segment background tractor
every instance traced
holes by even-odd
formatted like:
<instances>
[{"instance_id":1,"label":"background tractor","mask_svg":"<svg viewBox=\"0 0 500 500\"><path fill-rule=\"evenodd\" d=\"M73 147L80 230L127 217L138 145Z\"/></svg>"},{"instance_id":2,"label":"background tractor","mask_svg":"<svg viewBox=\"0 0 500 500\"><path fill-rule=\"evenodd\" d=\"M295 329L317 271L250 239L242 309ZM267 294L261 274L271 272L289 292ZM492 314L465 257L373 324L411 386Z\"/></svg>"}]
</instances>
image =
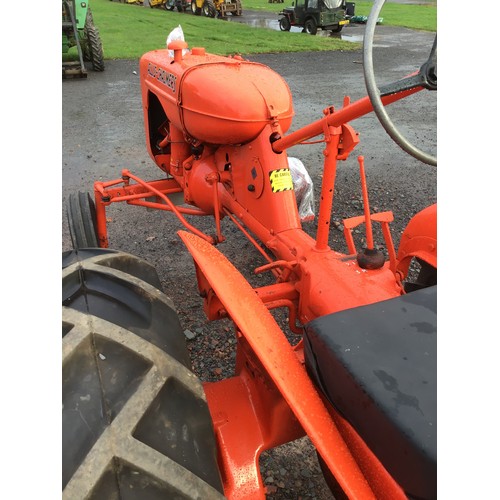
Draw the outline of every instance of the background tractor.
<instances>
[{"instance_id":1,"label":"background tractor","mask_svg":"<svg viewBox=\"0 0 500 500\"><path fill-rule=\"evenodd\" d=\"M286 7L280 13L279 24L281 31L290 31L292 26L302 27L304 32L312 35L316 35L318 29L329 30L333 33L339 33L345 25L349 24L349 20L347 16L346 4L345 0L296 0L292 3L292 7Z\"/></svg>"},{"instance_id":2,"label":"background tractor","mask_svg":"<svg viewBox=\"0 0 500 500\"><path fill-rule=\"evenodd\" d=\"M242 16L242 5L241 0L191 0L191 10L194 15L202 15L206 17L218 17L223 18L230 14L237 16Z\"/></svg>"},{"instance_id":3,"label":"background tractor","mask_svg":"<svg viewBox=\"0 0 500 500\"><path fill-rule=\"evenodd\" d=\"M88 1L74 0L62 0L62 41L63 63L63 77L86 77L87 72L85 66L84 61L89 61L94 71L104 71L104 58L102 44L99 32L94 23L90 7ZM78 61L64 61L64 54L68 54L69 50L75 46L77 47Z\"/></svg>"},{"instance_id":4,"label":"background tractor","mask_svg":"<svg viewBox=\"0 0 500 500\"><path fill-rule=\"evenodd\" d=\"M342 220L347 253L331 248L329 240L338 169L361 141L351 122L374 112L384 128L402 149L428 165L437 165L436 158L410 145L380 109L425 90L437 90L437 42L418 72L374 90L374 74L371 60L374 23L367 23L363 63L368 95L352 102L346 95L340 108L327 106L315 121L290 132L294 111L290 89L283 77L265 65L234 57L216 56L176 39L165 49L144 53L139 64L146 146L158 177L148 181L126 168L117 179L94 181L92 194L80 192L69 195L68 220L74 249L63 254L63 498L72 498L141 498L265 499L266 486L259 469L260 454L307 435L317 451L326 481L336 498L405 500L437 498L437 342L436 319L437 283L437 204L431 204L411 217L396 249L389 229L394 213L370 208L363 156L358 156L359 185L363 200L359 215ZM175 249L166 251L162 265L175 272L175 264L186 257L193 263L192 274L184 284L176 274L175 285L195 293L209 323L230 325L223 335L235 345L234 371L228 378L202 382L192 371L186 340L175 306L163 292L156 270L138 257L108 247L109 206L123 206L122 214L143 209L173 214L183 229L177 231ZM288 153L291 147L318 143L324 148L316 234L310 234L302 227ZM240 238L259 255L260 265L239 270L224 254L225 248ZM374 228L382 230L383 248L374 243ZM285 312L286 324L281 326L272 313ZM253 285L255 276L269 276L269 283ZM384 1L376 1L373 8L375 20ZM421 262L421 269L410 273L411 262Z\"/></svg>"},{"instance_id":5,"label":"background tractor","mask_svg":"<svg viewBox=\"0 0 500 500\"><path fill-rule=\"evenodd\" d=\"M178 12L183 12L187 11L190 7L190 2L187 0L149 0L149 4L151 8L158 7L162 7L168 10L172 11L176 8Z\"/></svg>"}]
</instances>

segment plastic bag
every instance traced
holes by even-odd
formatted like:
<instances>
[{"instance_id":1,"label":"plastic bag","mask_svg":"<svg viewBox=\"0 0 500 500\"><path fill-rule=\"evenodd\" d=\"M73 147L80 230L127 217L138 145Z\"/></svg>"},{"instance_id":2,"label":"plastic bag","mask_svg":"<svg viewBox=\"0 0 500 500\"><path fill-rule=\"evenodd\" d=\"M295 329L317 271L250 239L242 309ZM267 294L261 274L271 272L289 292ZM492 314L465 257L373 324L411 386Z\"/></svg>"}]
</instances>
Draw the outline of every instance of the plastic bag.
<instances>
[{"instance_id":1,"label":"plastic bag","mask_svg":"<svg viewBox=\"0 0 500 500\"><path fill-rule=\"evenodd\" d=\"M303 163L299 159L292 157L288 157L288 161L294 187L298 208L299 215L302 222L306 222L314 220L314 196L313 183Z\"/></svg>"},{"instance_id":2,"label":"plastic bag","mask_svg":"<svg viewBox=\"0 0 500 500\"><path fill-rule=\"evenodd\" d=\"M169 44L173 41L179 40L181 41L185 41L183 31L181 25L178 25L178 27L174 28L170 33L167 38L166 43L167 49ZM174 57L174 51L170 50L169 49L169 53L170 57ZM188 49L183 49L183 55L185 55L190 51Z\"/></svg>"}]
</instances>

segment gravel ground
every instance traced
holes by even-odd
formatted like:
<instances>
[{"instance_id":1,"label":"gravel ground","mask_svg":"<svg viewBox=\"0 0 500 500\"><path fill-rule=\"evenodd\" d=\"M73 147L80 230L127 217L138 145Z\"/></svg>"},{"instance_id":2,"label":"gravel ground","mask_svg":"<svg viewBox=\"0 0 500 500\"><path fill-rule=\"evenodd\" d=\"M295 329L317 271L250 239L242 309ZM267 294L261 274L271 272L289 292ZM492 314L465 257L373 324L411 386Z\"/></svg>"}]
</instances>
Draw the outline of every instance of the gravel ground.
<instances>
[{"instance_id":1,"label":"gravel ground","mask_svg":"<svg viewBox=\"0 0 500 500\"><path fill-rule=\"evenodd\" d=\"M160 173L147 154L144 136L137 61L108 61L104 73L90 73L86 81L63 81L63 135L62 202L64 208L68 193L79 190L92 191L93 181L118 178L123 167L147 179L160 178ZM181 226L174 218L162 213L125 206L114 206L108 211L110 246L142 257L156 266L165 291L174 301L187 336L195 373L204 381L216 381L233 374L235 356L231 325L226 321L208 323L203 314L195 280L192 259L176 235ZM412 215L436 200L436 170L409 157L395 145L383 130L373 115L351 123L360 134L361 142L354 154L339 166L334 201L333 224L330 244L336 250L345 251L341 230L343 218L362 214L361 194L356 156L361 153L365 158L371 206L376 211L392 210L396 219L391 228L396 245L402 230ZM296 113L291 131L321 117L323 109L329 105L341 106L344 95L349 94L353 100L365 96L360 50L352 52L267 54L247 58L268 65L283 76L291 88ZM261 455L261 470L268 489L268 497L281 500L307 498L326 500L332 497L323 479L314 450L306 437ZM377 29L374 59L379 84L396 80L418 68L428 55L433 39L432 34L382 26ZM434 154L436 150L436 93L424 92L390 107L390 115L403 132L419 147ZM228 240L219 247L256 287L272 282L269 276L253 276L252 269L263 264L260 254L224 219L223 232ZM322 163L322 145L292 147L287 154L300 158L308 169L314 183L316 203L319 198ZM62 234L62 250L70 249L71 245L63 207ZM201 230L210 230L212 221L200 221ZM306 232L314 233L316 226L314 221L305 225ZM282 325L285 318L277 312L276 318Z\"/></svg>"}]
</instances>

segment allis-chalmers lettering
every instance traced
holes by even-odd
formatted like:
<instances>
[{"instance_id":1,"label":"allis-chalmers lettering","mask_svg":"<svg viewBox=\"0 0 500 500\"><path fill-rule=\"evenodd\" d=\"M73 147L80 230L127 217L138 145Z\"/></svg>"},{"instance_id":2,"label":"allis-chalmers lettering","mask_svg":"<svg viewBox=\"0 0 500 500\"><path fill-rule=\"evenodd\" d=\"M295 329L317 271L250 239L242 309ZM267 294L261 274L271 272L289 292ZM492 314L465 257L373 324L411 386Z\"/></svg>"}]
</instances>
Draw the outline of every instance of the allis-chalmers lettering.
<instances>
[{"instance_id":1,"label":"allis-chalmers lettering","mask_svg":"<svg viewBox=\"0 0 500 500\"><path fill-rule=\"evenodd\" d=\"M149 62L148 67L148 73L151 77L155 78L162 83L172 90L172 92L175 92L176 86L176 82L177 76L173 75L162 68L155 65Z\"/></svg>"}]
</instances>

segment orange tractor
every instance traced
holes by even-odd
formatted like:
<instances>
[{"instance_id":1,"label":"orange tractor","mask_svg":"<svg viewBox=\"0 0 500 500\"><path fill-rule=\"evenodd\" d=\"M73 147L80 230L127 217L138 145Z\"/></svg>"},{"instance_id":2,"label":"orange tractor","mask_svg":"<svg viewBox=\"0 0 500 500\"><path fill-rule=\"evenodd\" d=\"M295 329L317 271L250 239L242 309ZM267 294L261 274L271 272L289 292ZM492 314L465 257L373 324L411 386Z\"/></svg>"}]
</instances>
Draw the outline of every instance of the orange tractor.
<instances>
[{"instance_id":1,"label":"orange tractor","mask_svg":"<svg viewBox=\"0 0 500 500\"><path fill-rule=\"evenodd\" d=\"M166 49L149 52L140 59L140 71L147 149L162 175L150 182L125 169L120 179L94 183L94 196L81 193L70 197L68 212L74 250L63 254L63 498L111 498L126 491L126 498L264 499L266 488L259 470L260 453L307 435L316 449L326 481L337 499L430 499L436 497L436 324L437 262L436 205L429 206L409 221L396 250L391 237L392 212L371 212L362 157L358 157L364 205L363 214L343 221L348 254L337 252L328 245L337 162L347 159L360 140L350 122L375 110L385 129L403 149L426 163L436 165L436 159L407 142L391 122L384 107L424 89L437 89L436 41L428 59L416 73L379 90L374 82L371 52L374 29L383 1L375 2L365 33L364 67L368 96L354 102L345 97L342 109L326 108L322 118L289 134L294 108L286 81L268 67L239 57L219 57L176 40ZM118 202L173 213L186 228L177 234L193 258L198 289L208 320L230 319L237 348L234 376L215 382L201 382L192 372L184 335L172 302L162 293L156 271L140 258L108 248L106 208ZM319 137L324 141L324 162L316 238L302 229L286 150ZM227 217L265 259L254 273L273 273L273 284L254 288L222 253L225 239L220 220ZM190 222L197 216L214 218L211 235ZM279 326L271 311L287 310L289 333ZM377 249L373 236L374 224L381 228L387 252ZM367 242L357 249L352 231L363 225ZM409 280L411 262L420 263L418 278Z\"/></svg>"}]
</instances>

